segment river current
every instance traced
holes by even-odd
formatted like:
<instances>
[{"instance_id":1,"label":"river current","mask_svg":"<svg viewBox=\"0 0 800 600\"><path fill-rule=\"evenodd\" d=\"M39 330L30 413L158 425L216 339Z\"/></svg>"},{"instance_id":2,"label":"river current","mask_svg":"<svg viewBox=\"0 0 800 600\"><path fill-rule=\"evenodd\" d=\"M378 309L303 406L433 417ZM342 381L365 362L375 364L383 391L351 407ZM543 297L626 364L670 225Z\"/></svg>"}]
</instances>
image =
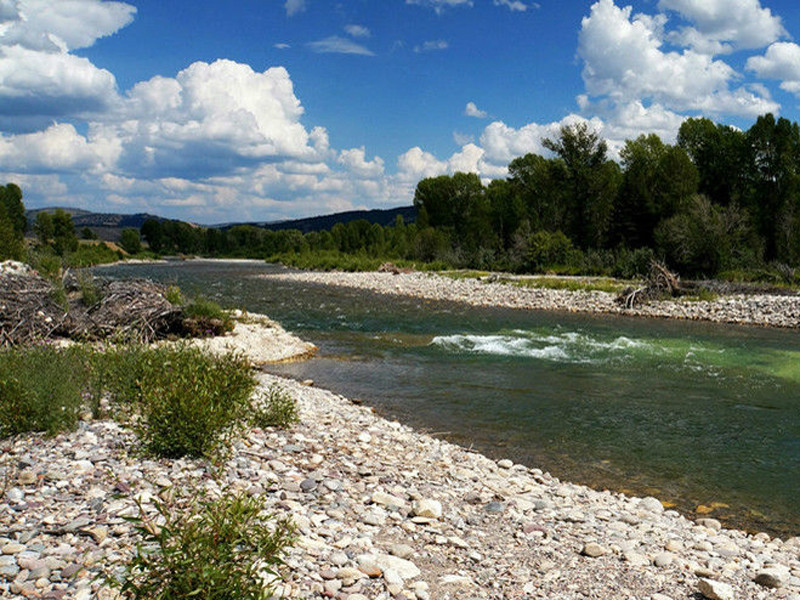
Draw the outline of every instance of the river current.
<instances>
[{"instance_id":1,"label":"river current","mask_svg":"<svg viewBox=\"0 0 800 600\"><path fill-rule=\"evenodd\" d=\"M274 374L315 381L317 385L363 401L384 415L498 458L507 457L573 482L641 495L653 495L688 514L706 513L732 526L790 536L800 534L800 336L794 331L701 323L548 312L482 308L260 278L283 268L252 262L191 261L149 265L122 265L97 269L98 275L115 278L148 277L215 300L224 306L265 313L292 332L320 347L316 359L267 367Z\"/></svg>"}]
</instances>

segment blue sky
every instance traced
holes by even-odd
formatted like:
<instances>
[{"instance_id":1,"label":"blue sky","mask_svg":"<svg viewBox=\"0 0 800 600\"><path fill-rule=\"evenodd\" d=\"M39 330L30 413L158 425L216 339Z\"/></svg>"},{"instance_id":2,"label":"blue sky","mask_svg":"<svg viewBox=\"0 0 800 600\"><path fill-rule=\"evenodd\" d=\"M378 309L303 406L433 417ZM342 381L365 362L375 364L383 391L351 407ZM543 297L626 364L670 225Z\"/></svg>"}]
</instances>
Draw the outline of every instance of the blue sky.
<instances>
[{"instance_id":1,"label":"blue sky","mask_svg":"<svg viewBox=\"0 0 800 600\"><path fill-rule=\"evenodd\" d=\"M585 119L608 140L613 154L630 138L651 131L672 142L683 119L699 115L747 129L765 111L800 121L800 5L794 0L538 0L239 0L235 2L170 0L0 0L0 179L21 184L27 207L72 206L107 212L148 212L204 223L292 218L360 208L385 208L410 204L416 182L423 177L458 171L476 171L485 181L505 176L508 161L527 152L545 153L541 139L556 136L561 126Z\"/></svg>"}]
</instances>

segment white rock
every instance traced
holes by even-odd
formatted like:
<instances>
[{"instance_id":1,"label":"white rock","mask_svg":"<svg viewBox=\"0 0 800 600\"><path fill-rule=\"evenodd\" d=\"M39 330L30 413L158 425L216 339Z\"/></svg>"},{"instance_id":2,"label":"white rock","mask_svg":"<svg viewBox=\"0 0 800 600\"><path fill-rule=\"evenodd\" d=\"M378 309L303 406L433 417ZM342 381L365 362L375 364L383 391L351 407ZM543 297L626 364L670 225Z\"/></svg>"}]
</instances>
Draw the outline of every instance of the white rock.
<instances>
[{"instance_id":1,"label":"white rock","mask_svg":"<svg viewBox=\"0 0 800 600\"><path fill-rule=\"evenodd\" d=\"M698 591L706 598L710 600L734 600L735 597L733 588L729 585L715 580L707 579L700 579L698 586Z\"/></svg>"},{"instance_id":2,"label":"white rock","mask_svg":"<svg viewBox=\"0 0 800 600\"><path fill-rule=\"evenodd\" d=\"M399 508L405 506L405 500L384 492L377 491L372 494L371 500L374 504L378 504L384 506Z\"/></svg>"},{"instance_id":3,"label":"white rock","mask_svg":"<svg viewBox=\"0 0 800 600\"><path fill-rule=\"evenodd\" d=\"M638 507L639 509L659 514L664 512L664 508L661 502L657 499L653 497L646 497L639 502Z\"/></svg>"},{"instance_id":4,"label":"white rock","mask_svg":"<svg viewBox=\"0 0 800 600\"><path fill-rule=\"evenodd\" d=\"M419 576L421 571L415 564L408 560L385 554L380 554L374 557L375 562L384 572L389 570L393 571L404 580L413 579Z\"/></svg>"},{"instance_id":5,"label":"white rock","mask_svg":"<svg viewBox=\"0 0 800 600\"><path fill-rule=\"evenodd\" d=\"M413 513L415 516L427 518L437 519L441 517L443 513L442 505L439 501L430 499L422 499L414 502L413 507Z\"/></svg>"}]
</instances>

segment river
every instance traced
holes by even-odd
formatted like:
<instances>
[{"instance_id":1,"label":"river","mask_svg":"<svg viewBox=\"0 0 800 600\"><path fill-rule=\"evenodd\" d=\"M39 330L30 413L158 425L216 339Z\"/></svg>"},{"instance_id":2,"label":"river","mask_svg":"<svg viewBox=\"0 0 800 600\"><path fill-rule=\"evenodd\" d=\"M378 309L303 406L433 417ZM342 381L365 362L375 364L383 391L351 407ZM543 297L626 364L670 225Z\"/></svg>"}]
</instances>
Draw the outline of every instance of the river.
<instances>
[{"instance_id":1,"label":"river","mask_svg":"<svg viewBox=\"0 0 800 600\"><path fill-rule=\"evenodd\" d=\"M577 483L640 495L653 495L690 515L699 510L732 526L787 536L800 533L800 337L794 331L690 322L625 318L614 316L482 308L265 279L257 277L283 268L252 262L191 261L149 265L122 265L97 269L96 274L113 278L148 277L215 300L226 307L240 307L266 314L320 349L317 357L305 362L269 366L270 373L301 379L313 379L317 385L365 402L384 415L498 458L506 457Z\"/></svg>"}]
</instances>

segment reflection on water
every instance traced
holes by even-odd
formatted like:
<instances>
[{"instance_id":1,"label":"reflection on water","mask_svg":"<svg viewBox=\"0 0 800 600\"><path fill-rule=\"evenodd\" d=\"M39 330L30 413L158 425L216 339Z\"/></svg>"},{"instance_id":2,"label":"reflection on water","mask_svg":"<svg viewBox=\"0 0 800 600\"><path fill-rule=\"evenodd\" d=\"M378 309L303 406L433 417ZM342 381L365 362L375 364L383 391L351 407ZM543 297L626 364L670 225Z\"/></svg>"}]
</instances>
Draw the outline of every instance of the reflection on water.
<instances>
[{"instance_id":1,"label":"reflection on water","mask_svg":"<svg viewBox=\"0 0 800 600\"><path fill-rule=\"evenodd\" d=\"M447 438L497 457L506 456L565 478L601 487L656 495L686 511L718 503L713 515L735 525L793 534L800 532L800 354L796 332L694 323L477 308L412 299L378 297L361 291L340 290L253 277L277 269L263 264L190 263L174 265L104 269L100 273L116 276L148 276L179 285L190 293L202 293L228 305L265 313L321 348L317 359L269 368L275 373L315 381L321 386L368 402L384 414L428 431L447 432Z\"/></svg>"}]
</instances>

